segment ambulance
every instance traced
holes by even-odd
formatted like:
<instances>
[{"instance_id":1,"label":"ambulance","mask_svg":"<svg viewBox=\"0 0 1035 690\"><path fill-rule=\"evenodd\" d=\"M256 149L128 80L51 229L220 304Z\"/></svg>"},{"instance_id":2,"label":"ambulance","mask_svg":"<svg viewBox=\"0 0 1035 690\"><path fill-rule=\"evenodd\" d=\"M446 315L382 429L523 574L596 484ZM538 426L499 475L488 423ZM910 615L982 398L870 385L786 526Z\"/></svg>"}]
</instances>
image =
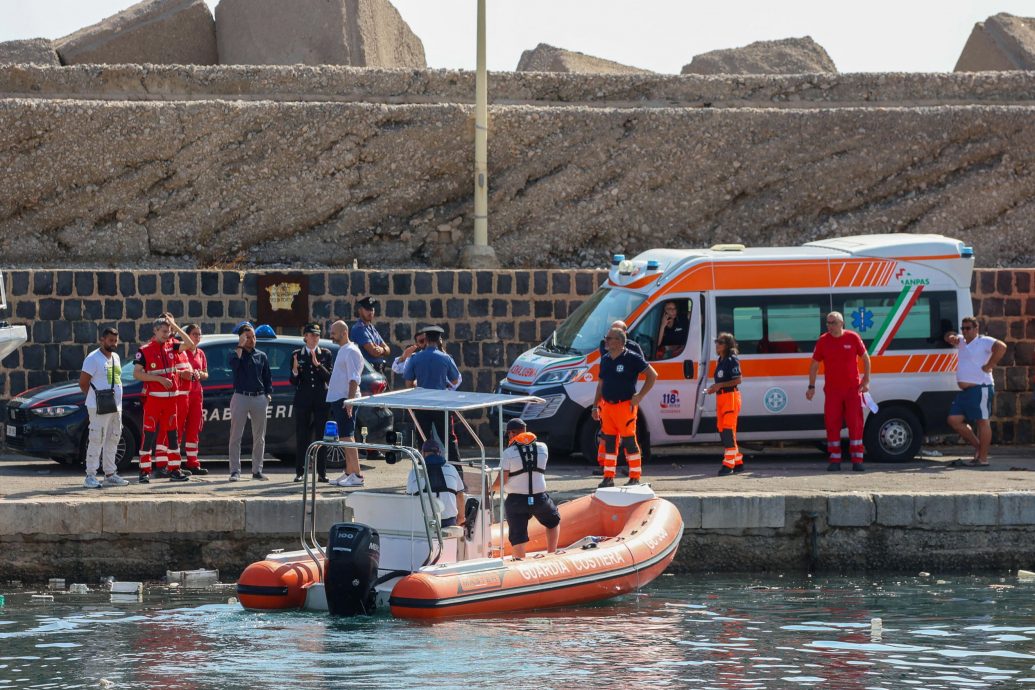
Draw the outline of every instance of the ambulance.
<instances>
[{"instance_id":1,"label":"ambulance","mask_svg":"<svg viewBox=\"0 0 1035 690\"><path fill-rule=\"evenodd\" d=\"M615 254L606 280L594 294L570 314L543 343L519 356L497 388L502 393L540 396L545 402L505 406L504 419L519 416L555 453L580 452L587 458L596 458L598 426L590 416L597 382L602 339L612 321L623 320L658 374L657 383L642 402L639 414L640 447L717 442L715 397L704 394L714 375L715 335L730 331L738 341L743 379L738 438L747 442L824 440L822 378L812 402L805 399L811 355L831 310L843 313L847 328L860 334L872 359L871 392L877 411L866 410L864 441L870 461L905 461L915 458L926 435L949 433L945 421L955 391L956 354L943 337L972 312L970 290L974 261L972 247L941 235L885 234L832 238L795 247L749 248L742 245L718 245L708 249L651 249L631 259ZM661 347L663 312L670 303L676 305L678 330L686 332L672 348L672 332Z\"/></svg>"}]
</instances>

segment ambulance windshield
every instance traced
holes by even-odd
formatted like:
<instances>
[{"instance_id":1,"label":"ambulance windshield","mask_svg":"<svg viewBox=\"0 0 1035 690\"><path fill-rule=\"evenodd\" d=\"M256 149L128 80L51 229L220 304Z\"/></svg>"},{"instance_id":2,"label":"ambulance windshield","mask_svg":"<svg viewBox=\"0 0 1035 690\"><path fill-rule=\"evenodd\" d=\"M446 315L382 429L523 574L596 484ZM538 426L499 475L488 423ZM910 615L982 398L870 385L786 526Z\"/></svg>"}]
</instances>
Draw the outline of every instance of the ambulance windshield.
<instances>
[{"instance_id":1,"label":"ambulance windshield","mask_svg":"<svg viewBox=\"0 0 1035 690\"><path fill-rule=\"evenodd\" d=\"M610 325L616 320L628 321L630 314L646 300L647 295L628 291L608 288L601 288L571 314L539 348L548 352L563 354L577 354L584 355L598 349Z\"/></svg>"}]
</instances>

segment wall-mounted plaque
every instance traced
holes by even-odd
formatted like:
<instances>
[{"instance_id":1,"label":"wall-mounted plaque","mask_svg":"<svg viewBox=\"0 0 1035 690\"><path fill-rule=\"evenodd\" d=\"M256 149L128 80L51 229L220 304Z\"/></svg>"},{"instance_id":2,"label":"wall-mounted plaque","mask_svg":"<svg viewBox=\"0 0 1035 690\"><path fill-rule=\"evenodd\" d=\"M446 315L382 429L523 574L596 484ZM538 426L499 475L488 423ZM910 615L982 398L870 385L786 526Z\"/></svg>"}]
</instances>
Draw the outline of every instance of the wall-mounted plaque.
<instances>
[{"instance_id":1,"label":"wall-mounted plaque","mask_svg":"<svg viewBox=\"0 0 1035 690\"><path fill-rule=\"evenodd\" d=\"M257 276L257 307L258 322L269 324L275 327L300 327L311 321L309 298L309 278L306 274L292 273L269 273Z\"/></svg>"}]
</instances>

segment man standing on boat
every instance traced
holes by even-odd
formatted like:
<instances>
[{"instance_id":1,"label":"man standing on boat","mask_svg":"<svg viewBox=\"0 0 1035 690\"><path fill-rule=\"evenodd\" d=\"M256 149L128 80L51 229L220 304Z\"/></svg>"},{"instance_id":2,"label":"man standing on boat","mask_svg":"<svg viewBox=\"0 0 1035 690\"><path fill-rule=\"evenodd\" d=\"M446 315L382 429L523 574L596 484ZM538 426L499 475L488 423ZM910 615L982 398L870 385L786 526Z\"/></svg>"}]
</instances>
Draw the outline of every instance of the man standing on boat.
<instances>
[{"instance_id":1,"label":"man standing on boat","mask_svg":"<svg viewBox=\"0 0 1035 690\"><path fill-rule=\"evenodd\" d=\"M1007 347L1005 343L989 336L980 335L978 320L970 315L961 320L962 335L947 333L945 339L949 344L957 348L957 380L960 391L953 400L947 421L957 434L975 449L975 457L966 466L984 468L989 466L989 451L992 435L989 421L994 393L994 382L991 372L1005 354Z\"/></svg>"},{"instance_id":2,"label":"man standing on boat","mask_svg":"<svg viewBox=\"0 0 1035 690\"><path fill-rule=\"evenodd\" d=\"M424 457L430 483L430 493L442 503L441 520L441 527L445 528L464 524L464 510L466 499L464 492L464 483L455 467L447 462L443 455L440 440L432 436L422 446L421 451ZM407 481L407 493L414 496L426 489L418 479L416 469L411 469Z\"/></svg>"},{"instance_id":3,"label":"man standing on boat","mask_svg":"<svg viewBox=\"0 0 1035 690\"><path fill-rule=\"evenodd\" d=\"M641 453L636 437L637 412L640 402L653 386L657 378L657 372L642 357L626 348L627 335L621 328L611 328L604 340L608 351L600 359L598 382L592 412L593 419L600 422L603 434L603 456L604 476L598 487L603 488L614 486L619 444L624 449L629 468L629 479L626 485L639 485L642 476ZM646 372L646 381L639 393L636 392L636 384L640 374Z\"/></svg>"},{"instance_id":4,"label":"man standing on boat","mask_svg":"<svg viewBox=\"0 0 1035 690\"><path fill-rule=\"evenodd\" d=\"M363 357L358 347L349 340L349 329L345 321L337 320L330 326L330 337L339 347L333 365L326 394L326 398L333 420L337 423L339 439L353 443L355 439L355 412L348 401L359 396L360 382L364 366ZM363 486L364 482L359 461L358 450L354 448L346 448L344 452L345 456L345 472L339 477L330 481L330 484L343 487L356 487Z\"/></svg>"},{"instance_id":5,"label":"man standing on boat","mask_svg":"<svg viewBox=\"0 0 1035 690\"><path fill-rule=\"evenodd\" d=\"M490 493L498 490L502 481L507 493L504 504L508 528L508 538L512 546L512 553L515 560L523 559L526 554L526 544L529 540L527 529L528 522L532 516L546 529L547 553L557 552L560 519L559 510L546 490L545 471L548 460L548 449L544 443L537 441L536 436L528 431L525 422L519 418L513 418L506 424L507 448L503 451L500 468L502 476L496 478Z\"/></svg>"},{"instance_id":6,"label":"man standing on boat","mask_svg":"<svg viewBox=\"0 0 1035 690\"><path fill-rule=\"evenodd\" d=\"M827 332L820 336L815 347L809 372L809 382L805 398L811 402L815 393L815 385L820 363L824 363L824 414L829 458L828 471L840 471L842 459L841 440L841 428L848 425L850 453L853 471L864 472L864 459L862 397L869 389L871 366L870 358L860 335L844 328L844 317L840 312L832 311L826 315ZM858 359L863 361L863 373L860 377Z\"/></svg>"},{"instance_id":7,"label":"man standing on boat","mask_svg":"<svg viewBox=\"0 0 1035 690\"><path fill-rule=\"evenodd\" d=\"M444 331L441 327L432 325L422 328L421 333L425 336L426 346L407 359L404 372L407 387L417 387L434 390L452 390L460 383L460 373L453 358L441 349L440 345ZM427 438L431 438L444 423L443 416L438 412L423 410L417 410L415 416ZM458 442L451 416L446 433L438 432L439 438L445 438L449 445L449 460L455 462L460 460Z\"/></svg>"}]
</instances>

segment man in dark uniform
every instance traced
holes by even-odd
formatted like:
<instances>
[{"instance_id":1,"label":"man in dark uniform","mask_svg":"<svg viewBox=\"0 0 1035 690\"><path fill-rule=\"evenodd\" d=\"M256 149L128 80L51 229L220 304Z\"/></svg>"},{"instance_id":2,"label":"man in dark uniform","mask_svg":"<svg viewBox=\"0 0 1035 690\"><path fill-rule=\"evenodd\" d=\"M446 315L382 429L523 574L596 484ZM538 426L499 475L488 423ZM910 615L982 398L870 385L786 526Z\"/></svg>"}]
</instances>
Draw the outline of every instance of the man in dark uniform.
<instances>
[{"instance_id":1,"label":"man in dark uniform","mask_svg":"<svg viewBox=\"0 0 1035 690\"><path fill-rule=\"evenodd\" d=\"M293 403L296 439L296 483L302 480L306 452L312 441L322 437L324 424L328 417L328 407L326 397L334 357L329 349L319 347L321 332L320 324L310 323L303 328L304 346L292 353L290 382L296 387ZM325 453L321 450L317 456L318 481L327 482Z\"/></svg>"},{"instance_id":2,"label":"man in dark uniform","mask_svg":"<svg viewBox=\"0 0 1035 690\"><path fill-rule=\"evenodd\" d=\"M455 362L450 355L439 348L445 330L438 326L427 326L420 331L426 338L426 347L412 355L406 362L404 373L407 387L418 387L435 390L447 390L459 384L460 374ZM440 430L443 425L443 413L431 411L415 411L415 416L428 439L433 436L433 427ZM448 437L449 453L449 460L454 462L460 459L458 443L451 416L450 418ZM445 436L439 431L439 437Z\"/></svg>"},{"instance_id":3,"label":"man in dark uniform","mask_svg":"<svg viewBox=\"0 0 1035 690\"><path fill-rule=\"evenodd\" d=\"M592 414L593 419L601 422L604 444L603 462L604 476L599 488L613 487L616 469L618 446L624 447L629 468L629 485L639 485L641 476L641 452L636 440L636 429L638 405L657 380L657 373L643 358L627 349L625 332L618 328L612 328L604 339L608 350L600 359L598 382ZM640 392L636 393L636 384L640 373L646 373L646 381Z\"/></svg>"},{"instance_id":4,"label":"man in dark uniform","mask_svg":"<svg viewBox=\"0 0 1035 690\"><path fill-rule=\"evenodd\" d=\"M390 348L372 322L379 304L377 300L368 296L356 301L356 315L359 317L350 329L350 340L358 346L363 356L379 373L383 373L385 368L385 359L390 353Z\"/></svg>"}]
</instances>

